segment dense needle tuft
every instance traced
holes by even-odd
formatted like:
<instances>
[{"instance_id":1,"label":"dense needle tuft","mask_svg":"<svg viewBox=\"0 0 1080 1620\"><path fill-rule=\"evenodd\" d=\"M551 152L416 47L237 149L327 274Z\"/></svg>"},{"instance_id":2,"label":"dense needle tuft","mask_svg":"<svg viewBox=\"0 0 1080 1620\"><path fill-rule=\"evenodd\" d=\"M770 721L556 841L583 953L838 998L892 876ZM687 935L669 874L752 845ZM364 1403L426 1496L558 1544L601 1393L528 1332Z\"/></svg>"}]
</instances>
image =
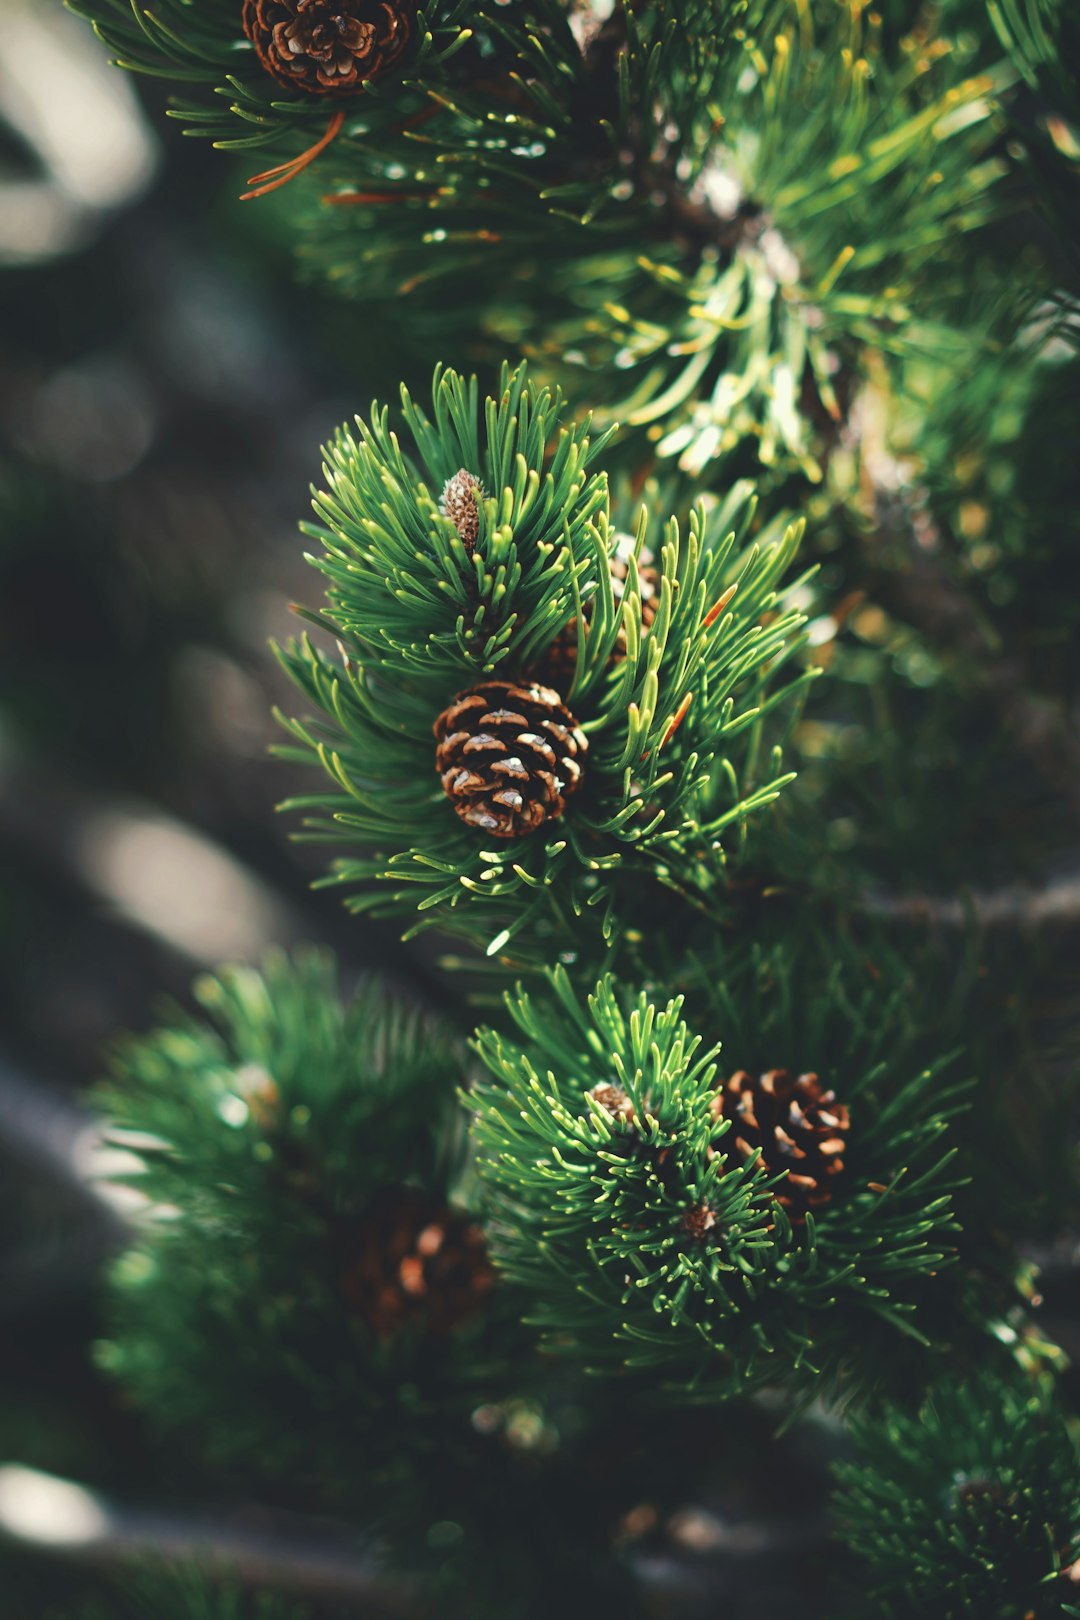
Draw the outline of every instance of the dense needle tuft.
<instances>
[{"instance_id":1,"label":"dense needle tuft","mask_svg":"<svg viewBox=\"0 0 1080 1620\"><path fill-rule=\"evenodd\" d=\"M631 559L635 560L637 593L640 604L640 625L643 632L649 630L656 618L660 606L661 574L653 552L646 546L638 547L635 536L618 532L608 562L612 598L617 611L621 611L630 580ZM579 620L576 615L566 623L546 651L536 669L537 677L563 690L569 690L576 674L579 642ZM628 644L626 626L620 623L609 661L613 664L626 657ZM587 606L583 615L587 627L591 619Z\"/></svg>"},{"instance_id":2,"label":"dense needle tuft","mask_svg":"<svg viewBox=\"0 0 1080 1620\"><path fill-rule=\"evenodd\" d=\"M1044 1620L1076 1614L1077 1561L1080 1556L1080 1459L1059 1411L1040 1382L990 1358L978 1371L937 1382L918 1406L895 1403L854 1423L857 1458L840 1466L836 1516L850 1546L865 1562L874 1614L901 1620Z\"/></svg>"}]
</instances>

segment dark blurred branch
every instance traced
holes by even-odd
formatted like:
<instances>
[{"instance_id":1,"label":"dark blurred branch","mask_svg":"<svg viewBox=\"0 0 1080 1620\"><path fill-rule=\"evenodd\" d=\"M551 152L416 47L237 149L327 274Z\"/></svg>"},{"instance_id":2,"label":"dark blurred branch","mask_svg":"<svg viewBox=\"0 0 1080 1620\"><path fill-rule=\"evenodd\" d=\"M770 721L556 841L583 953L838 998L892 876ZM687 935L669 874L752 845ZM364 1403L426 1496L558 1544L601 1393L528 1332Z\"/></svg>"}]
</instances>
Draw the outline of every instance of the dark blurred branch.
<instances>
[{"instance_id":1,"label":"dark blurred branch","mask_svg":"<svg viewBox=\"0 0 1080 1620\"><path fill-rule=\"evenodd\" d=\"M327 919L292 897L206 831L149 801L101 793L56 763L44 764L0 747L0 848L33 857L57 873L128 931L160 943L184 971L260 961L271 948L291 949L327 935ZM429 1008L459 1010L461 998L448 988L432 966L431 951L403 946L393 930L374 923L360 929L346 918L335 946L346 971L373 972L411 998L421 998Z\"/></svg>"},{"instance_id":2,"label":"dark blurred branch","mask_svg":"<svg viewBox=\"0 0 1080 1620\"><path fill-rule=\"evenodd\" d=\"M43 1085L26 1080L0 1058L0 1137L14 1146L22 1156L32 1159L45 1168L73 1180L88 1200L95 1195L73 1173L80 1145L93 1128L87 1115L58 1093Z\"/></svg>"},{"instance_id":3,"label":"dark blurred branch","mask_svg":"<svg viewBox=\"0 0 1080 1620\"><path fill-rule=\"evenodd\" d=\"M959 930L974 923L985 928L1005 926L1026 929L1080 923L1080 872L1062 873L1040 888L1017 884L994 890L971 890L961 895L893 895L882 892L870 892L863 900L861 909L873 916Z\"/></svg>"},{"instance_id":4,"label":"dark blurred branch","mask_svg":"<svg viewBox=\"0 0 1080 1620\"><path fill-rule=\"evenodd\" d=\"M147 1559L191 1561L260 1588L357 1601L366 1620L404 1620L427 1613L408 1582L381 1574L375 1557L344 1528L322 1521L259 1512L259 1523L215 1521L174 1513L152 1513L114 1502L84 1486L14 1464L0 1465L0 1539L106 1567ZM664 1536L648 1549L629 1554L635 1573L660 1613L683 1612L679 1600L708 1601L710 1613L717 1598L736 1605L740 1614L750 1593L758 1594L767 1572L772 1603L754 1613L787 1615L802 1594L806 1552L820 1548L829 1524L820 1512L801 1520L727 1519L701 1508L688 1508L672 1517Z\"/></svg>"},{"instance_id":5,"label":"dark blurred branch","mask_svg":"<svg viewBox=\"0 0 1080 1620\"><path fill-rule=\"evenodd\" d=\"M1043 1277L1075 1276L1080 1270L1080 1233L1066 1230L1050 1241L1039 1243L1034 1242L1020 1244L1018 1252L1022 1258L1037 1267Z\"/></svg>"}]
</instances>

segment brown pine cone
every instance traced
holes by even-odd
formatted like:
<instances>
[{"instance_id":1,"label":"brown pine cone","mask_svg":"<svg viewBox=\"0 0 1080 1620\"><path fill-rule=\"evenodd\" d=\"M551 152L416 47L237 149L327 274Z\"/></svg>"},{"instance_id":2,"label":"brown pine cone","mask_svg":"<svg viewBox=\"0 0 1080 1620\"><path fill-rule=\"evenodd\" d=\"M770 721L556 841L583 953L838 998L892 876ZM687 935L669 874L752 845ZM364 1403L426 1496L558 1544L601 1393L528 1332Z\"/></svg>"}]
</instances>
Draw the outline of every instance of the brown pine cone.
<instances>
[{"instance_id":1,"label":"brown pine cone","mask_svg":"<svg viewBox=\"0 0 1080 1620\"><path fill-rule=\"evenodd\" d=\"M530 832L563 813L567 799L581 784L587 739L555 691L535 683L490 679L459 695L435 723L436 767L457 815L466 823L496 838L514 838Z\"/></svg>"},{"instance_id":2,"label":"brown pine cone","mask_svg":"<svg viewBox=\"0 0 1080 1620\"><path fill-rule=\"evenodd\" d=\"M388 1340L405 1327L440 1336L451 1333L480 1310L495 1281L482 1232L465 1213L453 1210L414 1187L387 1187L375 1197L350 1244L351 1254L342 1278L346 1298L378 1339Z\"/></svg>"},{"instance_id":3,"label":"brown pine cone","mask_svg":"<svg viewBox=\"0 0 1080 1620\"><path fill-rule=\"evenodd\" d=\"M769 1175L788 1172L775 1189L775 1196L794 1224L804 1223L807 1211L827 1204L832 1196L831 1180L842 1170L850 1114L812 1073L794 1077L786 1070L772 1070L756 1078L740 1069L718 1090L712 1106L714 1117L731 1119L731 1130L721 1139L720 1152L735 1152L745 1162L756 1149L761 1149L760 1164Z\"/></svg>"},{"instance_id":4,"label":"brown pine cone","mask_svg":"<svg viewBox=\"0 0 1080 1620\"><path fill-rule=\"evenodd\" d=\"M264 68L281 85L314 96L346 96L362 90L364 80L377 78L399 59L411 39L416 9L410 0L243 0L242 25Z\"/></svg>"},{"instance_id":5,"label":"brown pine cone","mask_svg":"<svg viewBox=\"0 0 1080 1620\"><path fill-rule=\"evenodd\" d=\"M536 673L540 678L561 690L567 690L572 683L576 670L578 651L578 621L575 615L560 631L545 653ZM645 631L652 625L659 607L660 576L651 551L644 546L637 558L642 627ZM629 577L629 559L636 550L636 538L627 534L620 534L609 564L616 607L620 608ZM613 653L614 662L625 658L627 645L625 627L620 625Z\"/></svg>"}]
</instances>

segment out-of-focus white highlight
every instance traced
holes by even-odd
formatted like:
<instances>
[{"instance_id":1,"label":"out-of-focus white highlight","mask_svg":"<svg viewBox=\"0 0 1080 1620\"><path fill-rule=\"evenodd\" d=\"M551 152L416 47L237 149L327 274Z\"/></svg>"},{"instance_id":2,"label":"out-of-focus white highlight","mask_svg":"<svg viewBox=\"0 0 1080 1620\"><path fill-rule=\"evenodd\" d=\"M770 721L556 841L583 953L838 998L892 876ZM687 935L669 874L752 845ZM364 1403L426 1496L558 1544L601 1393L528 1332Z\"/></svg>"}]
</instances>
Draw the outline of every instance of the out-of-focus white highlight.
<instances>
[{"instance_id":1,"label":"out-of-focus white highlight","mask_svg":"<svg viewBox=\"0 0 1080 1620\"><path fill-rule=\"evenodd\" d=\"M43 4L41 0L0 0L0 28L5 46L0 58L0 118L29 146L44 173L0 181L0 262L33 262L72 249L87 238L100 215L132 201L150 181L157 164L157 148L128 83L111 65L87 25L65 12L59 4Z\"/></svg>"},{"instance_id":2,"label":"out-of-focus white highlight","mask_svg":"<svg viewBox=\"0 0 1080 1620\"><path fill-rule=\"evenodd\" d=\"M59 1548L83 1548L107 1539L110 1531L109 1516L94 1495L82 1487L19 1465L0 1466L0 1530L24 1542Z\"/></svg>"},{"instance_id":3,"label":"out-of-focus white highlight","mask_svg":"<svg viewBox=\"0 0 1080 1620\"><path fill-rule=\"evenodd\" d=\"M74 858L84 880L130 922L200 963L250 960L261 955L268 942L288 936L291 928L286 909L237 861L200 834L161 814L108 809L96 813L78 830Z\"/></svg>"}]
</instances>

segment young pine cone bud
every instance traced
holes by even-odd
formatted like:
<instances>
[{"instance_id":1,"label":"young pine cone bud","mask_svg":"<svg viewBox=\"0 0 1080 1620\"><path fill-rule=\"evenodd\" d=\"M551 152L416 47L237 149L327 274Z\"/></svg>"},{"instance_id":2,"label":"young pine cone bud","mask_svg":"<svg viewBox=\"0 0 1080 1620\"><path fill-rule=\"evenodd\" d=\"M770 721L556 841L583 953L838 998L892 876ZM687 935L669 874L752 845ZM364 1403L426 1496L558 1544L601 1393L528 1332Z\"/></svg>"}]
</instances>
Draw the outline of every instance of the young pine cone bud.
<instances>
[{"instance_id":1,"label":"young pine cone bud","mask_svg":"<svg viewBox=\"0 0 1080 1620\"><path fill-rule=\"evenodd\" d=\"M703 1242L716 1227L717 1223L716 1214L707 1203L701 1202L686 1210L681 1219L682 1228L687 1235L698 1242Z\"/></svg>"},{"instance_id":2,"label":"young pine cone bud","mask_svg":"<svg viewBox=\"0 0 1080 1620\"><path fill-rule=\"evenodd\" d=\"M759 1148L761 1166L770 1175L788 1172L775 1188L775 1196L794 1224L804 1223L807 1211L827 1204L832 1196L831 1180L842 1170L850 1114L812 1073L794 1077L786 1070L772 1070L756 1078L740 1069L718 1090L712 1106L715 1117L731 1120L731 1129L721 1140L719 1150L746 1160Z\"/></svg>"},{"instance_id":3,"label":"young pine cone bud","mask_svg":"<svg viewBox=\"0 0 1080 1620\"><path fill-rule=\"evenodd\" d=\"M631 1123L635 1117L635 1109L633 1101L622 1086L608 1082L599 1084L591 1088L589 1095L612 1119L619 1118Z\"/></svg>"},{"instance_id":4,"label":"young pine cone bud","mask_svg":"<svg viewBox=\"0 0 1080 1620\"><path fill-rule=\"evenodd\" d=\"M387 1187L376 1196L354 1236L343 1279L344 1294L377 1338L385 1341L407 1326L441 1337L453 1331L480 1310L495 1281L482 1232L468 1217L413 1187Z\"/></svg>"},{"instance_id":5,"label":"young pine cone bud","mask_svg":"<svg viewBox=\"0 0 1080 1620\"><path fill-rule=\"evenodd\" d=\"M564 812L567 798L580 786L588 741L556 692L539 684L491 679L459 695L435 723L436 767L457 815L466 823L496 838L514 838L533 831Z\"/></svg>"},{"instance_id":6,"label":"young pine cone bud","mask_svg":"<svg viewBox=\"0 0 1080 1620\"><path fill-rule=\"evenodd\" d=\"M345 96L362 90L364 80L379 77L403 54L413 32L415 7L406 0L297 0L243 0L242 25L265 70L283 86L313 96Z\"/></svg>"},{"instance_id":7,"label":"young pine cone bud","mask_svg":"<svg viewBox=\"0 0 1080 1620\"><path fill-rule=\"evenodd\" d=\"M479 502L483 497L483 490L479 479L465 468L461 469L445 482L440 502L440 512L453 523L468 552L473 552L479 533Z\"/></svg>"}]
</instances>

